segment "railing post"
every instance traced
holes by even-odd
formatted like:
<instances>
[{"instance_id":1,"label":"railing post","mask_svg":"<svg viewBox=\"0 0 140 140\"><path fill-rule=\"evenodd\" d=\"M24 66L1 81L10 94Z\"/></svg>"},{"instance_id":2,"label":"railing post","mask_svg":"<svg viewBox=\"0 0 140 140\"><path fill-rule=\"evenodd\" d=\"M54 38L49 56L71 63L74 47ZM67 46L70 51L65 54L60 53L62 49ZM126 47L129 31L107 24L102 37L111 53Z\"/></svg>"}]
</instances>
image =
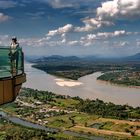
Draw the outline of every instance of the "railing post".
<instances>
[{"instance_id":1,"label":"railing post","mask_svg":"<svg viewBox=\"0 0 140 140\"><path fill-rule=\"evenodd\" d=\"M10 57L11 53L10 55L11 51L9 47L9 54L7 55L9 55L10 67L10 71L12 78L14 76L13 73L13 66L11 56Z\"/></svg>"},{"instance_id":2,"label":"railing post","mask_svg":"<svg viewBox=\"0 0 140 140\"><path fill-rule=\"evenodd\" d=\"M22 59L22 75L24 72L24 55L23 51L21 51Z\"/></svg>"}]
</instances>

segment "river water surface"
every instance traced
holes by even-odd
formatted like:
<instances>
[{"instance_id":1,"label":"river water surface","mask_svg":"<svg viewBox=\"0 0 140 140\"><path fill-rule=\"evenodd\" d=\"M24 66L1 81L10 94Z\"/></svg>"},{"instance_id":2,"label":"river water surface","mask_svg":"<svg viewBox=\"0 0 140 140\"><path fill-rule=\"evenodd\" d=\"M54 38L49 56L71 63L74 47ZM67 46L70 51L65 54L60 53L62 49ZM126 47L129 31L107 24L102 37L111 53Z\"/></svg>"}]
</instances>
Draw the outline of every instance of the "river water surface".
<instances>
[{"instance_id":1,"label":"river water surface","mask_svg":"<svg viewBox=\"0 0 140 140\"><path fill-rule=\"evenodd\" d=\"M25 66L27 77L27 82L22 86L40 90L47 90L53 92L57 94L74 96L78 96L85 99L87 98L91 99L95 99L97 98L103 100L103 101L112 102L116 104L128 104L135 107L138 106L140 106L140 89L134 88L125 87L121 86L113 85L109 84L109 83L97 81L96 78L101 75L101 72L97 72L93 74L88 75L80 78L76 81L56 77L46 73L46 72L31 67L32 64L28 63L26 63Z\"/></svg>"}]
</instances>

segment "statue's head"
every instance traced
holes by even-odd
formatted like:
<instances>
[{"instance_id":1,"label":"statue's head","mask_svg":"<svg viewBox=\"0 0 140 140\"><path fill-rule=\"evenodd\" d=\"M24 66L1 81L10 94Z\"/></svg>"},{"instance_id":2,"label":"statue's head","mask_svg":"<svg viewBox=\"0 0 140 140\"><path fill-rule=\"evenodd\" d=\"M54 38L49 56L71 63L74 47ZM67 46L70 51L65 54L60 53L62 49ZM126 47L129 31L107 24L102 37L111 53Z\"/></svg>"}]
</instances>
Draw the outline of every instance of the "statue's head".
<instances>
[{"instance_id":1,"label":"statue's head","mask_svg":"<svg viewBox=\"0 0 140 140\"><path fill-rule=\"evenodd\" d=\"M13 40L11 41L16 43L17 42L17 38L15 37L14 37L11 39Z\"/></svg>"}]
</instances>

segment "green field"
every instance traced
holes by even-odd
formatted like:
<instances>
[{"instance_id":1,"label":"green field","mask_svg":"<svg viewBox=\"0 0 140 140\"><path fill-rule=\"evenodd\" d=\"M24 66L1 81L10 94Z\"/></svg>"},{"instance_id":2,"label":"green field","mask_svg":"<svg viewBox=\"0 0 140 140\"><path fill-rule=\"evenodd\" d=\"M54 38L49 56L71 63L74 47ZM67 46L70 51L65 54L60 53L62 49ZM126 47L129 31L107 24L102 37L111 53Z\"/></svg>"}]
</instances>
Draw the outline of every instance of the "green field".
<instances>
[{"instance_id":1,"label":"green field","mask_svg":"<svg viewBox=\"0 0 140 140\"><path fill-rule=\"evenodd\" d=\"M111 137L113 140L117 140L122 138L128 140L132 138L137 140L139 138L138 135L140 135L140 121L130 121L129 118L136 120L140 119L140 107L134 108L127 105L116 105L112 103L106 103L100 100L84 100L78 97L72 97L60 95L57 95L51 92L45 91L41 91L30 89L23 88L16 102L8 104L1 106L3 110L11 114L35 123L37 123L54 128L57 128L61 130L61 133L55 134L54 137L58 137L60 139L63 137L69 137L66 139L75 139L75 137L63 135L63 131L68 130L85 133L87 135L95 135ZM121 135L120 137L120 133L124 133ZM99 131L99 134L96 132Z\"/></svg>"}]
</instances>

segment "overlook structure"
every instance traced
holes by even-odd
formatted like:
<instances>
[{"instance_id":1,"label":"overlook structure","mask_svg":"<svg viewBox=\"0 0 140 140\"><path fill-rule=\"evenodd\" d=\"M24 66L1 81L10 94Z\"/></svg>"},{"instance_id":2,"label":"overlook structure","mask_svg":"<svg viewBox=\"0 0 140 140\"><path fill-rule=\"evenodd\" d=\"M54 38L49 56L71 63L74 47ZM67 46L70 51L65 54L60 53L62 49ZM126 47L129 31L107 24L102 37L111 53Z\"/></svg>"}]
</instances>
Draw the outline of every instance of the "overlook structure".
<instances>
[{"instance_id":1,"label":"overlook structure","mask_svg":"<svg viewBox=\"0 0 140 140\"><path fill-rule=\"evenodd\" d=\"M18 61L17 73L15 74L13 74L12 66L11 61L9 55L10 51L10 47L0 47L0 105L3 104L14 101L17 95L18 95L22 85L26 80L26 74L24 72L24 55L22 51L23 50L19 50Z\"/></svg>"}]
</instances>

